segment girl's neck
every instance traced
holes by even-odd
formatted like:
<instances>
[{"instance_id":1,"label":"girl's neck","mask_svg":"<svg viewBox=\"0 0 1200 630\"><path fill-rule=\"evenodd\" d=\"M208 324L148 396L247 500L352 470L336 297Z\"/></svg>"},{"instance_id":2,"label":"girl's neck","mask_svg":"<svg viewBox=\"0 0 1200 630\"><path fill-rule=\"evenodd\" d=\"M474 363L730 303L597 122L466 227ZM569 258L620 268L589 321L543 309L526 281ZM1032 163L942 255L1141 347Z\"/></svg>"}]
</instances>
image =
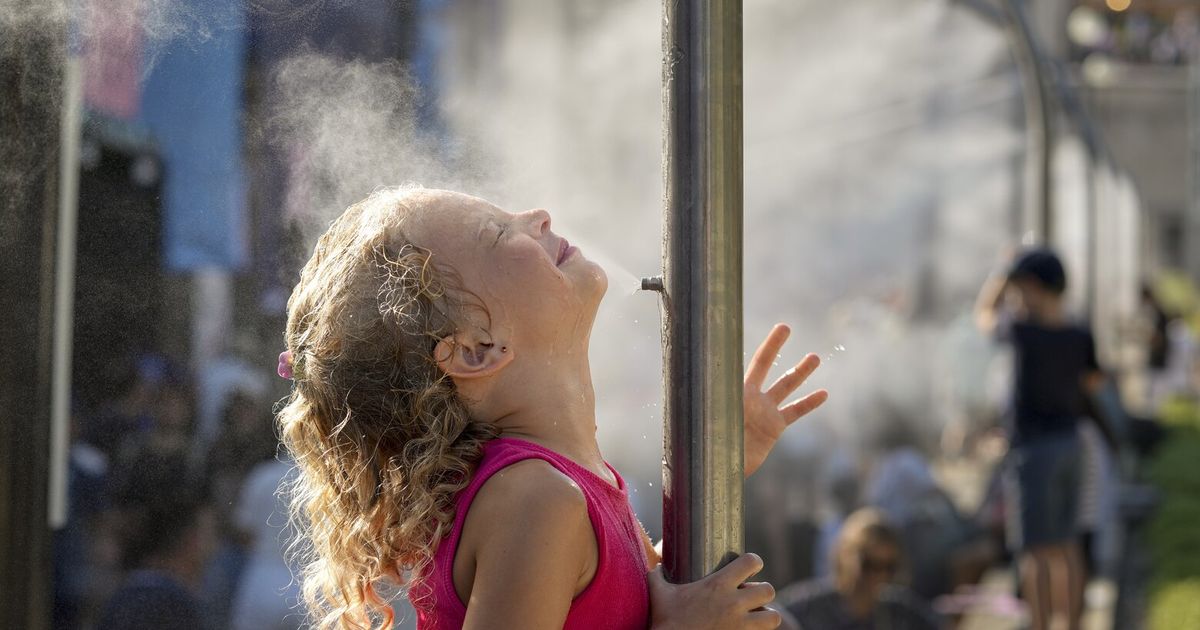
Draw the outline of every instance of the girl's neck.
<instances>
[{"instance_id":1,"label":"girl's neck","mask_svg":"<svg viewBox=\"0 0 1200 630\"><path fill-rule=\"evenodd\" d=\"M596 437L595 398L586 355L581 360L571 361L556 360L551 362L532 360L521 366L515 363L508 368L503 382L497 383L496 394L488 406L477 411L500 429L502 436L523 439L553 450L572 459L581 465L606 478L611 476L600 453Z\"/></svg>"}]
</instances>

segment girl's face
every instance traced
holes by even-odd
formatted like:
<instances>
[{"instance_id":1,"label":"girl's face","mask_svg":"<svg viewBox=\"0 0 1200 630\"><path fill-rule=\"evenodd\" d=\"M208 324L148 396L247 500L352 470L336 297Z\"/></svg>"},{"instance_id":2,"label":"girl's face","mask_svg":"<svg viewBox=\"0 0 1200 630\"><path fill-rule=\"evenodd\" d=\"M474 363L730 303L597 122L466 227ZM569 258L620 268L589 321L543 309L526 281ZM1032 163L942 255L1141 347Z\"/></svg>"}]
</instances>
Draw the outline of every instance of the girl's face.
<instances>
[{"instance_id":1,"label":"girl's face","mask_svg":"<svg viewBox=\"0 0 1200 630\"><path fill-rule=\"evenodd\" d=\"M502 341L525 350L538 349L566 352L578 341L586 343L598 305L607 287L607 278L599 265L587 259L580 250L552 230L550 214L544 210L533 210L517 214L508 213L481 199L444 191L427 191L419 194L433 196L404 221L404 229L414 243L431 251L436 264L450 266L460 277L463 288L477 296L487 309L488 319L475 323L494 335L502 335Z\"/></svg>"}]
</instances>

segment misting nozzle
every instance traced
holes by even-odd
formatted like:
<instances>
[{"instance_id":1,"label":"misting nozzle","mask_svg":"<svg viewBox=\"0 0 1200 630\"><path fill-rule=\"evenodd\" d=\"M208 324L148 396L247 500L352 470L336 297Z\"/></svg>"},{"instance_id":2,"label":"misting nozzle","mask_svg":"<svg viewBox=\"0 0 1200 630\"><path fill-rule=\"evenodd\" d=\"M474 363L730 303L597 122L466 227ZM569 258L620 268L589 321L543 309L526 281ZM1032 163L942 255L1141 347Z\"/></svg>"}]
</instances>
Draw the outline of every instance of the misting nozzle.
<instances>
[{"instance_id":1,"label":"misting nozzle","mask_svg":"<svg viewBox=\"0 0 1200 630\"><path fill-rule=\"evenodd\" d=\"M652 277L645 277L641 279L641 290L664 292L664 281L662 276L654 276Z\"/></svg>"}]
</instances>

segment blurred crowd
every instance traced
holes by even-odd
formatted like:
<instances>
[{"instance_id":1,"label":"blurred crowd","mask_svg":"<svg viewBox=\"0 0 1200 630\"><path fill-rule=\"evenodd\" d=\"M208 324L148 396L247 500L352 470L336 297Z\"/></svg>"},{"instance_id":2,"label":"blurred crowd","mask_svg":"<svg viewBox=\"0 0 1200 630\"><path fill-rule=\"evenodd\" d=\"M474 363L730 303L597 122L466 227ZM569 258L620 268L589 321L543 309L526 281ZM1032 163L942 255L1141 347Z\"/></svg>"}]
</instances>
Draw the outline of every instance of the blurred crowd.
<instances>
[{"instance_id":1,"label":"blurred crowd","mask_svg":"<svg viewBox=\"0 0 1200 630\"><path fill-rule=\"evenodd\" d=\"M1071 55L1079 60L1093 53L1100 53L1127 63L1148 63L1164 65L1180 65L1189 63L1200 51L1200 15L1195 8L1183 8L1169 12L1155 12L1134 8L1121 12L1104 12L1086 7L1080 8L1088 13L1086 18L1075 17L1080 25L1096 22L1095 26L1081 27L1078 36L1073 37L1075 46Z\"/></svg>"},{"instance_id":2,"label":"blurred crowd","mask_svg":"<svg viewBox=\"0 0 1200 630\"><path fill-rule=\"evenodd\" d=\"M1002 619L1002 627L1056 627L1047 621L1057 604L1043 594L1040 601L1026 580L1041 568L1041 590L1050 591L1042 562L1020 538L1028 498L1012 491L1022 466L1029 465L1032 439L1016 442L1009 411L976 425L965 444L949 453L945 442L922 434L923 419L894 414L870 441L848 450L826 445L822 458L779 456L747 490L747 546L765 557L772 582L782 587L777 602L793 628L849 630L888 628L953 628L979 616ZM1144 522L1155 492L1145 482L1144 463L1165 435L1153 412L1169 401L1200 396L1200 353L1196 341L1200 301L1189 282L1174 278L1143 287L1141 320L1127 333L1138 340L1140 364L1122 375L1128 386L1118 388L1118 368L1103 366L1073 429L1077 465L1055 502L1072 505L1066 540L1031 547L1037 550L1069 550L1080 555L1081 579L1069 587L1073 619L1062 628L1078 628L1085 611L1084 585L1119 582L1123 537ZM1088 605L1112 607L1111 592L1100 586ZM1054 486L1053 470L1039 470L1036 485ZM787 512L782 526L761 515Z\"/></svg>"},{"instance_id":3,"label":"blurred crowd","mask_svg":"<svg viewBox=\"0 0 1200 630\"><path fill-rule=\"evenodd\" d=\"M124 360L112 395L89 408L74 410L68 478L69 507L67 525L54 534L54 626L60 629L89 628L228 628L263 629L300 627L301 618L291 608L299 597L283 557L288 513L275 494L292 468L278 449L272 423L272 403L259 379L198 377L159 354L145 354ZM238 376L240 371L225 365L217 375ZM201 408L213 407L213 419L205 422Z\"/></svg>"},{"instance_id":4,"label":"blurred crowd","mask_svg":"<svg viewBox=\"0 0 1200 630\"><path fill-rule=\"evenodd\" d=\"M144 354L126 359L110 397L74 412L69 473L69 519L55 537L55 628L127 628L278 629L302 627L297 587L287 563L288 514L277 493L293 469L273 434L272 391L255 369L232 360L199 377L159 354ZM856 454L811 461L781 451L770 459L747 494L747 546L765 557L786 621L792 628L852 630L952 628L967 614L983 613L1018 620L1030 615L1015 579L1002 593L980 587L986 576L1016 565L1010 530L1016 508L1003 486L1011 465L1006 433L999 420L970 439L963 451L948 455L914 429L918 419L895 417ZM1088 578L1111 576L1116 566L1121 487L1138 475L1128 464L1151 451L1160 432L1152 418L1125 413L1120 398L1110 389L1100 389L1088 411L1104 421L1079 425L1082 460L1076 495L1079 508L1074 527ZM1142 293L1144 366L1141 370L1146 409L1177 396L1197 396L1196 300L1147 287ZM968 501L947 477L947 462L968 460L984 471Z\"/></svg>"}]
</instances>

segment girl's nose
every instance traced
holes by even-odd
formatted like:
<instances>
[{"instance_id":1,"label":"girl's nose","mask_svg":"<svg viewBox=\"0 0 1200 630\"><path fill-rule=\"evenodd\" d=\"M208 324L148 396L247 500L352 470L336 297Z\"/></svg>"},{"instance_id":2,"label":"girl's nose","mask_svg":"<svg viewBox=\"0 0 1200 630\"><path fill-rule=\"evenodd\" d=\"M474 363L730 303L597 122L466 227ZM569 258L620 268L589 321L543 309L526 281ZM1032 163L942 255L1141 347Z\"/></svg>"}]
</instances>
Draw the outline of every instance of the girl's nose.
<instances>
[{"instance_id":1,"label":"girl's nose","mask_svg":"<svg viewBox=\"0 0 1200 630\"><path fill-rule=\"evenodd\" d=\"M535 209L523 213L523 217L528 221L532 232L535 237L540 237L549 232L551 225L551 218L549 213L544 209Z\"/></svg>"}]
</instances>

